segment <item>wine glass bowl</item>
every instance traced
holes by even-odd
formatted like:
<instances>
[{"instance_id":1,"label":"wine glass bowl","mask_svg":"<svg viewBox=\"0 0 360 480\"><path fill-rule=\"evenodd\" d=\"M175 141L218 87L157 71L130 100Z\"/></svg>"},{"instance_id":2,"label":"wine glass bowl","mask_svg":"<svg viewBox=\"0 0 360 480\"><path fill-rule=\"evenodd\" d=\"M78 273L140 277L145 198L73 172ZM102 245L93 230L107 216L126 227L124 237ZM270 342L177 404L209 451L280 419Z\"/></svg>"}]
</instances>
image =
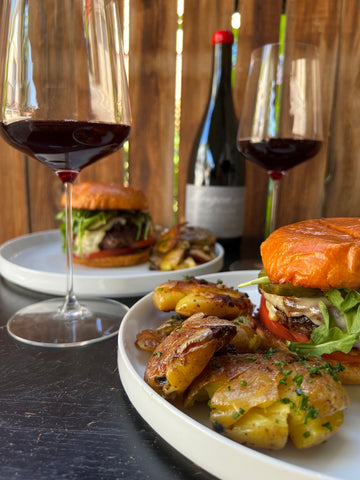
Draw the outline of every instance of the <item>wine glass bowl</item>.
<instances>
[{"instance_id":1,"label":"wine glass bowl","mask_svg":"<svg viewBox=\"0 0 360 480\"><path fill-rule=\"evenodd\" d=\"M9 320L7 326L9 333L18 340L32 345L52 347L72 347L96 342L116 334L127 307L118 302L102 298L78 300L73 290L72 239L72 210L71 199L72 185L82 169L119 149L130 133L131 121L129 98L123 55L118 4L116 0L19 0L4 0L2 9L0 39L0 99L1 103L0 122L0 133L10 145L52 169L65 186L67 286L65 299L53 299L26 307L13 315Z\"/></svg>"},{"instance_id":2,"label":"wine glass bowl","mask_svg":"<svg viewBox=\"0 0 360 480\"><path fill-rule=\"evenodd\" d=\"M267 170L270 178L270 185L272 192L271 218L267 220L267 234L275 230L279 183L286 171L314 157L319 151L323 140L319 59L316 47L305 43L286 42L265 45L252 52L244 99L237 136L238 148L247 159Z\"/></svg>"}]
</instances>

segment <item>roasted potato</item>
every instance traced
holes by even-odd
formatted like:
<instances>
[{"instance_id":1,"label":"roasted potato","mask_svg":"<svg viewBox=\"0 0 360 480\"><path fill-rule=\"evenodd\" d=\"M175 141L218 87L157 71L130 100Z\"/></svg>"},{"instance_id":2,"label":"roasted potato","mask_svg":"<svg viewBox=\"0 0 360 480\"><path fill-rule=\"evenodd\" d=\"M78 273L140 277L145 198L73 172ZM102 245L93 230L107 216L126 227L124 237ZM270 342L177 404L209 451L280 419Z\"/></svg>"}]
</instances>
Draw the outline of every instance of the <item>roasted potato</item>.
<instances>
[{"instance_id":1,"label":"roasted potato","mask_svg":"<svg viewBox=\"0 0 360 480\"><path fill-rule=\"evenodd\" d=\"M248 296L236 289L230 288L221 283L213 283L191 277L190 278L178 281L169 281L157 286L153 293L153 300L155 307L162 311L170 311L175 310L175 312L184 316L188 317L196 313L200 312L226 319L234 319L240 316L251 314L254 308Z\"/></svg>"},{"instance_id":2,"label":"roasted potato","mask_svg":"<svg viewBox=\"0 0 360 480\"><path fill-rule=\"evenodd\" d=\"M154 351L156 347L160 344L164 337L161 333L156 330L147 329L137 333L136 338L135 345L141 350L152 352Z\"/></svg>"},{"instance_id":3,"label":"roasted potato","mask_svg":"<svg viewBox=\"0 0 360 480\"><path fill-rule=\"evenodd\" d=\"M172 400L183 392L200 373L204 369L215 352L227 344L236 333L236 326L229 321L199 313L185 320L180 327L172 331L155 349L148 362L144 377L145 381L155 390L167 399Z\"/></svg>"},{"instance_id":4,"label":"roasted potato","mask_svg":"<svg viewBox=\"0 0 360 480\"><path fill-rule=\"evenodd\" d=\"M231 341L231 343L234 347L237 353L246 353L258 351L262 348L262 342L261 337L258 336L256 332L256 323L251 315L246 315L235 318L233 321L237 328L237 332L235 336Z\"/></svg>"},{"instance_id":5,"label":"roasted potato","mask_svg":"<svg viewBox=\"0 0 360 480\"><path fill-rule=\"evenodd\" d=\"M253 352L258 350L261 346L261 338L256 334L255 323L254 319L249 315L235 318L232 322L236 327L236 335L231 339L231 344L237 353L246 352ZM141 350L152 352L162 340L185 321L188 318L174 313L170 318L155 329L147 329L142 331L137 334L135 344Z\"/></svg>"},{"instance_id":6,"label":"roasted potato","mask_svg":"<svg viewBox=\"0 0 360 480\"><path fill-rule=\"evenodd\" d=\"M154 245L150 259L150 269L166 271L176 270L190 268L209 261L216 258L215 248L216 236L210 231L204 228L189 226L185 223L181 223L176 225L161 235L159 237Z\"/></svg>"},{"instance_id":7,"label":"roasted potato","mask_svg":"<svg viewBox=\"0 0 360 480\"><path fill-rule=\"evenodd\" d=\"M343 422L343 410L348 406L349 402L345 389L337 379L336 372L325 363L318 361L299 361L296 357L282 353L257 354L222 355L214 357L185 393L185 406L190 407L197 401L205 401L210 399L210 417L215 429L225 433L238 442L257 448L281 449L290 437L297 448L307 448L323 442L332 436Z\"/></svg>"},{"instance_id":8,"label":"roasted potato","mask_svg":"<svg viewBox=\"0 0 360 480\"><path fill-rule=\"evenodd\" d=\"M143 330L136 335L136 339L135 344L139 349L152 352L162 340L174 330L179 327L186 318L176 314L174 314L167 320L154 330L150 329Z\"/></svg>"},{"instance_id":9,"label":"roasted potato","mask_svg":"<svg viewBox=\"0 0 360 480\"><path fill-rule=\"evenodd\" d=\"M188 257L186 255L189 249L189 246L187 242L178 242L178 244L171 250L165 254L163 256L159 265L159 269L163 271L167 271L176 270L184 268L188 268L196 266L196 262L192 258L192 261L187 267L185 262Z\"/></svg>"}]
</instances>

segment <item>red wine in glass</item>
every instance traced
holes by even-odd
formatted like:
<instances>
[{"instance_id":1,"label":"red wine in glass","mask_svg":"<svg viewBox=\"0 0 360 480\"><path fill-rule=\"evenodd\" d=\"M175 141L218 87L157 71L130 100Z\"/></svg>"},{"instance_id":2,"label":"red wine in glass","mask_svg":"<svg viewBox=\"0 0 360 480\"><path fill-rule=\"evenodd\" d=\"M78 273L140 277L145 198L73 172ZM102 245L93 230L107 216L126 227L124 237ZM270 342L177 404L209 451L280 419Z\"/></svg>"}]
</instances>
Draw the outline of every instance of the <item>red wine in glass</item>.
<instances>
[{"instance_id":1,"label":"red wine in glass","mask_svg":"<svg viewBox=\"0 0 360 480\"><path fill-rule=\"evenodd\" d=\"M28 306L14 313L7 323L7 330L15 339L36 346L61 348L87 345L117 334L121 320L128 309L125 305L111 299L87 297L78 302L73 289L72 244L72 219L71 196L72 185L83 168L118 150L129 135L131 123L129 95L122 46L121 22L118 0L90 0L60 0L42 1L2 0L0 42L0 133L9 144L20 151L36 159L53 170L65 185L66 239L66 260L67 266L65 299L54 298ZM63 12L59 16L53 12Z\"/></svg>"},{"instance_id":2,"label":"red wine in glass","mask_svg":"<svg viewBox=\"0 0 360 480\"><path fill-rule=\"evenodd\" d=\"M19 150L35 158L55 171L64 182L72 179L72 183L83 168L114 152L120 148L130 133L130 125L116 124L110 124L95 122L61 121L44 121L22 120L7 124L1 123L1 132L6 141Z\"/></svg>"},{"instance_id":3,"label":"red wine in glass","mask_svg":"<svg viewBox=\"0 0 360 480\"><path fill-rule=\"evenodd\" d=\"M250 140L238 140L238 147L245 157L268 171L270 176L274 179L280 179L287 170L310 159L318 153L322 144L321 140L282 138L270 138L270 139L257 142L253 142Z\"/></svg>"},{"instance_id":4,"label":"red wine in glass","mask_svg":"<svg viewBox=\"0 0 360 480\"><path fill-rule=\"evenodd\" d=\"M266 222L265 237L275 229L279 187L279 183L286 171L314 157L319 151L323 140L319 56L316 46L295 42L284 42L264 45L252 52L250 64L237 136L237 144L239 149L247 159L267 170L269 177L269 194L268 203L271 207L266 209Z\"/></svg>"}]
</instances>

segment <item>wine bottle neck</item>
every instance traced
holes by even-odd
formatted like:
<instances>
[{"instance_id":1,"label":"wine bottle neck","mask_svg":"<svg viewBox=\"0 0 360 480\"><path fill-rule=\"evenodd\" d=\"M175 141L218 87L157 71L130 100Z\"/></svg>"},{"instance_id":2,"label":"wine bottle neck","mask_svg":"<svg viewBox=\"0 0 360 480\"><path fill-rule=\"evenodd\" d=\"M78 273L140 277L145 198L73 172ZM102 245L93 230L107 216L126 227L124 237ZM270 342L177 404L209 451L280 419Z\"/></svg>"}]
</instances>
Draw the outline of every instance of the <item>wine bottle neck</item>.
<instances>
[{"instance_id":1,"label":"wine bottle neck","mask_svg":"<svg viewBox=\"0 0 360 480\"><path fill-rule=\"evenodd\" d=\"M215 99L220 89L222 89L223 95L230 94L231 96L231 70L232 48L231 44L223 43L225 44L219 43L214 45L213 62L212 86L211 91L211 98Z\"/></svg>"}]
</instances>

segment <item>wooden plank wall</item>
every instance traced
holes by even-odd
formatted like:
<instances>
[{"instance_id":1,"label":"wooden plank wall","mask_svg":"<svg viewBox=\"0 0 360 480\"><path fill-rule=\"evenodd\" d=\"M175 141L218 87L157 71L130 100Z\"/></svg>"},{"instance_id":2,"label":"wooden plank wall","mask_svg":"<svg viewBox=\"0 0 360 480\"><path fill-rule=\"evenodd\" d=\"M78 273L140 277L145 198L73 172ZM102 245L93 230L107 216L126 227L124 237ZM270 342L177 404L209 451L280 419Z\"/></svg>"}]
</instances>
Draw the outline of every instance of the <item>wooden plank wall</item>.
<instances>
[{"instance_id":1,"label":"wooden plank wall","mask_svg":"<svg viewBox=\"0 0 360 480\"><path fill-rule=\"evenodd\" d=\"M360 0L288 0L286 9L287 21L286 39L315 43L320 47L325 141L319 154L313 159L289 171L282 180L278 225L318 216L360 216L360 163L358 159L360 143L360 97L359 93L360 37ZM174 170L173 166L174 138L175 52L177 23L176 0L130 0L130 35L129 80L133 122L129 145L130 183L146 192L155 222L167 226L173 223ZM184 213L184 196L187 164L192 142L206 103L209 90L212 65L211 33L217 29L230 28L231 15L234 9L234 0L185 0L183 23L183 56L179 171L178 219L182 221ZM22 234L56 227L55 214L59 208L62 185L51 171L34 160L26 158L0 140L0 194L2 225L0 232L0 243ZM240 114L251 50L265 43L277 41L282 0L243 0L238 3L242 21L240 29L234 95L236 110ZM263 235L268 180L266 172L248 162L245 228L245 237L261 239ZM79 180L94 179L105 181L124 181L123 152L118 152L81 172Z\"/></svg>"}]
</instances>

